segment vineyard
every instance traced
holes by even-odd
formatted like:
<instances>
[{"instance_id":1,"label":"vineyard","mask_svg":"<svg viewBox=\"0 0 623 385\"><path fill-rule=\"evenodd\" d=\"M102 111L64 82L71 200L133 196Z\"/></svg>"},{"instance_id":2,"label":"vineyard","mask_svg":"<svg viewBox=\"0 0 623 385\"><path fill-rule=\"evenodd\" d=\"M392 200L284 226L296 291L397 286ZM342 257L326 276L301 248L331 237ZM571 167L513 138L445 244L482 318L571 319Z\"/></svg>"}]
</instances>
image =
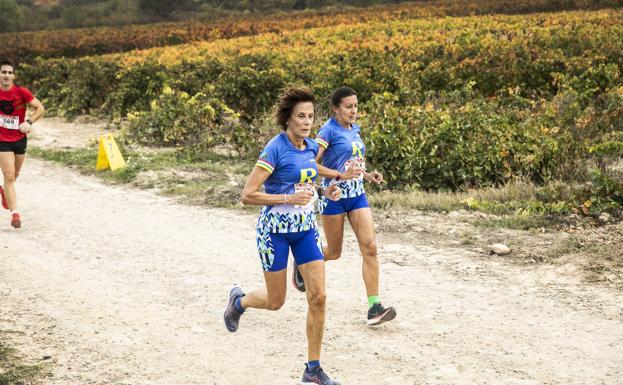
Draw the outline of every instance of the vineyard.
<instances>
[{"instance_id":1,"label":"vineyard","mask_svg":"<svg viewBox=\"0 0 623 385\"><path fill-rule=\"evenodd\" d=\"M425 17L424 8L397 6L384 12L374 9L359 12L353 21L340 22L338 16L317 15L295 25L293 20L262 24L263 28L242 24L235 26L254 36L223 39L223 31L214 32L212 41L75 59L38 59L20 68L19 79L33 87L48 109L65 116L89 114L129 120L128 140L159 146L196 146L206 150L225 143L245 155L254 156L260 144L277 131L270 121L270 109L281 87L290 82L308 84L322 98L338 85L349 85L357 90L363 112L362 119L371 164L381 170L395 189L415 185L428 190L453 190L476 186L499 185L519 176L541 183L558 179L580 187L560 190L532 203L530 209L541 211L597 213L606 210L619 210L623 204L622 172L614 165L623 153L623 10L613 9L520 15L479 15L460 17ZM322 103L319 112L326 114L327 106Z\"/></svg>"},{"instance_id":2,"label":"vineyard","mask_svg":"<svg viewBox=\"0 0 623 385\"><path fill-rule=\"evenodd\" d=\"M213 22L203 22L193 21L132 26L15 33L1 33L3 44L0 48L0 57L10 58L15 62L30 62L36 57L75 57L127 51L210 40L211 41L271 32L276 33L295 30L346 24L431 17L454 16L495 13L522 13L528 10L535 11L552 11L619 6L623 4L622 0L607 0L589 1L585 0L549 1L544 0L502 1L485 0L466 2L454 0L445 0L432 3L411 3L379 6L370 8L338 9L284 13L274 15L221 20Z\"/></svg>"},{"instance_id":3,"label":"vineyard","mask_svg":"<svg viewBox=\"0 0 623 385\"><path fill-rule=\"evenodd\" d=\"M374 214L372 245L351 213L339 247L340 261L326 263L326 337L322 342L324 366L342 383L413 384L611 384L622 378L623 249L623 0L423 0L407 3L397 0L0 0L0 12L10 4L23 11L42 4L58 18L44 25L24 11L24 23L41 29L56 25L67 15L93 15L84 25L114 25L128 8L128 21L185 20L180 10L165 19L140 7L193 5L204 12L215 11L211 22L190 21L128 26L1 34L0 58L15 61L15 83L29 88L45 107L46 116L28 137L28 160L16 183L22 228L9 228L10 210L0 220L0 294L0 385L17 384L292 384L306 365L303 326L308 297L289 288L288 303L279 313L250 311L234 336L223 327L223 309L232 283L248 290L263 279L258 269L255 227L260 207L240 203L241 191L266 142L282 130L274 120L274 104L285 86L308 85L316 96L313 136L331 114L329 96L340 85L357 90L360 133L366 145L366 168L383 173L383 184L366 183L366 195ZM389 324L367 328L367 294L375 291L400 314ZM281 10L275 3L315 9L254 15L248 7ZM332 238L328 220L319 216L319 245ZM117 145L127 167L100 170L101 161L118 162ZM372 265L382 284L368 291L370 276L361 266ZM396 4L359 8L354 4Z\"/></svg>"}]
</instances>

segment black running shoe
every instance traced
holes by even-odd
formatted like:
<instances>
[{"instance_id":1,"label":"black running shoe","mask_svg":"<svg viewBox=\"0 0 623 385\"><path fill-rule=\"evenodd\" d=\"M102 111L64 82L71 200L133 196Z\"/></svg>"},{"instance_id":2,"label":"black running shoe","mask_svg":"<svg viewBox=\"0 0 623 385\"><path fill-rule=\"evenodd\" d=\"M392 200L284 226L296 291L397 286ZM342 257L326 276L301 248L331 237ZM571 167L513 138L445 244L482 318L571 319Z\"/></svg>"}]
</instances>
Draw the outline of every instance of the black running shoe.
<instances>
[{"instance_id":1,"label":"black running shoe","mask_svg":"<svg viewBox=\"0 0 623 385\"><path fill-rule=\"evenodd\" d=\"M305 285L305 284L302 276L295 261L294 260L293 266L292 279L292 283L294 287L298 290L302 292L306 292Z\"/></svg>"},{"instance_id":2,"label":"black running shoe","mask_svg":"<svg viewBox=\"0 0 623 385\"><path fill-rule=\"evenodd\" d=\"M303 374L302 380L298 385L340 385L339 383L329 378L329 377L323 370L320 366L315 367L312 371L308 370L308 367L306 363L306 368Z\"/></svg>"},{"instance_id":3,"label":"black running shoe","mask_svg":"<svg viewBox=\"0 0 623 385\"><path fill-rule=\"evenodd\" d=\"M242 313L237 310L235 306L235 301L240 297L244 296L244 292L241 288L236 286L230 290L229 295L227 306L224 313L224 321L228 331L232 332L236 332L238 328L240 318Z\"/></svg>"},{"instance_id":4,"label":"black running shoe","mask_svg":"<svg viewBox=\"0 0 623 385\"><path fill-rule=\"evenodd\" d=\"M378 325L388 321L393 320L396 316L396 310L392 307L384 308L380 302L375 304L369 309L367 319L367 325Z\"/></svg>"}]
</instances>

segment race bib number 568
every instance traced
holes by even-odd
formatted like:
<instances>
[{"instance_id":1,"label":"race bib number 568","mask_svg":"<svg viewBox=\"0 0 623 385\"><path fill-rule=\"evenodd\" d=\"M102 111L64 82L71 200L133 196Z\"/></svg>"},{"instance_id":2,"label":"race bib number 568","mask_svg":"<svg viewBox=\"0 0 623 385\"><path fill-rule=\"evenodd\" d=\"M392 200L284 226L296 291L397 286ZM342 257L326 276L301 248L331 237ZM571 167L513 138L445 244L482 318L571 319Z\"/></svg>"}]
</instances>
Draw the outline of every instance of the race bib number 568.
<instances>
[{"instance_id":1,"label":"race bib number 568","mask_svg":"<svg viewBox=\"0 0 623 385\"><path fill-rule=\"evenodd\" d=\"M15 116L0 115L0 127L3 127L7 129L14 130L18 130L19 128L19 117Z\"/></svg>"}]
</instances>

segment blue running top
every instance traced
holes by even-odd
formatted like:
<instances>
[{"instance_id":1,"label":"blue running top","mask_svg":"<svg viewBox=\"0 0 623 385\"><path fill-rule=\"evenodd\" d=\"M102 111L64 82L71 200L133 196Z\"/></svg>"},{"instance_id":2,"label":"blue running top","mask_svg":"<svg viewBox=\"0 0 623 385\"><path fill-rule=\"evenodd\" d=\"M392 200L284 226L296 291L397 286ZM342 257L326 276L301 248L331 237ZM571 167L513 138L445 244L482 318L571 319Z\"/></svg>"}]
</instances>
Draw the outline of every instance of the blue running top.
<instances>
[{"instance_id":1,"label":"blue running top","mask_svg":"<svg viewBox=\"0 0 623 385\"><path fill-rule=\"evenodd\" d=\"M314 192L314 199L307 205L302 207L289 204L268 205L263 207L258 222L258 227L267 228L268 232L279 233L285 233L306 231L317 226L314 208L314 200L318 198L313 185L318 173L315 157L318 153L318 143L308 138L304 138L305 149L300 150L291 143L286 134L282 132L271 139L259 156L256 166L268 171L270 175L264 184L266 193L273 194L293 194L304 188Z\"/></svg>"},{"instance_id":2,"label":"blue running top","mask_svg":"<svg viewBox=\"0 0 623 385\"><path fill-rule=\"evenodd\" d=\"M316 137L316 142L325 148L322 158L322 165L326 167L343 173L353 164L359 164L365 168L365 146L360 135L360 126L352 124L351 129L347 129L341 126L335 118L331 118L320 129ZM338 182L341 192L341 198L353 198L361 195L365 193L363 185L363 176L358 179ZM334 179L324 178L322 186L325 187L331 184L336 183Z\"/></svg>"}]
</instances>

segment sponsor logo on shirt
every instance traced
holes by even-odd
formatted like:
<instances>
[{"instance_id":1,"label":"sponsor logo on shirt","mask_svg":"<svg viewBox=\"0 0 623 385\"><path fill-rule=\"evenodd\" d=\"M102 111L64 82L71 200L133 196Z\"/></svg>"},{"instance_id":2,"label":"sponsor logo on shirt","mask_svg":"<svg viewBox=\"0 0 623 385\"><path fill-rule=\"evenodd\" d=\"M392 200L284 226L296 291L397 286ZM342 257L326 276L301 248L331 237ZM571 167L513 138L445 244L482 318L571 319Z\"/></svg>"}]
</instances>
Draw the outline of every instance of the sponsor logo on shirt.
<instances>
[{"instance_id":1,"label":"sponsor logo on shirt","mask_svg":"<svg viewBox=\"0 0 623 385\"><path fill-rule=\"evenodd\" d=\"M352 149L353 147L352 155L353 157L362 158L363 158L363 143L354 141L353 143L352 141Z\"/></svg>"}]
</instances>

